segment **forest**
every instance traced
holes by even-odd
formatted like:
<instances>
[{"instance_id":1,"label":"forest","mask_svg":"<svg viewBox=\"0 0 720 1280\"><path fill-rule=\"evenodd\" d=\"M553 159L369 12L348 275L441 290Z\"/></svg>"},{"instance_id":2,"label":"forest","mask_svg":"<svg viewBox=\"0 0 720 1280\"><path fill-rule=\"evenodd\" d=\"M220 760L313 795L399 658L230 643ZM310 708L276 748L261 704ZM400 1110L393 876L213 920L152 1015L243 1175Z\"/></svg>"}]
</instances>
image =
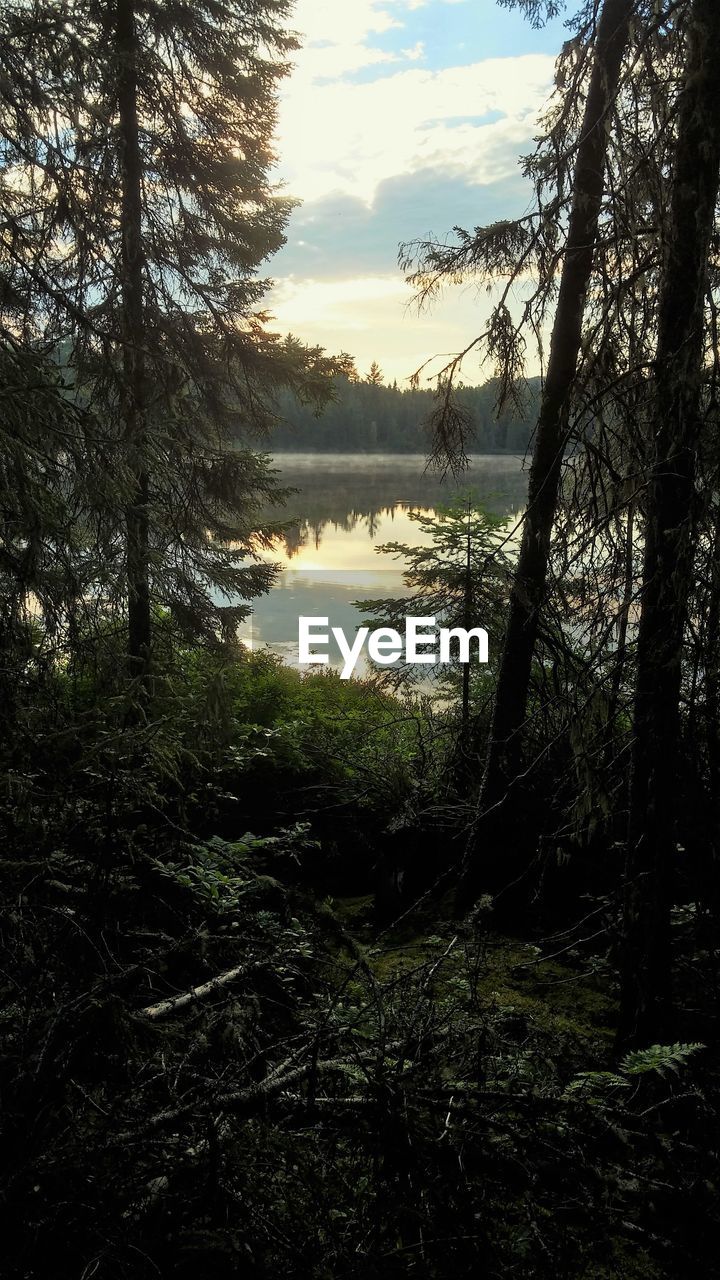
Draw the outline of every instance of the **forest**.
<instances>
[{"instance_id":1,"label":"forest","mask_svg":"<svg viewBox=\"0 0 720 1280\"><path fill-rule=\"evenodd\" d=\"M720 953L720 341L720 6L716 0L578 0L556 63L554 89L522 167L529 194L525 214L403 244L398 261L419 306L471 284L492 305L426 390L383 386L380 366L359 377L352 356L276 332L265 302L273 256L284 243L293 201L272 180L278 96L298 48L289 0L5 0L0 9L0 933L2 1274L10 1280L471 1277L553 1280L675 1280L720 1277ZM421 513L423 546L391 543L410 595L357 602L375 623L433 611L450 627L482 615L492 639L490 664L445 671L438 697L417 685L410 669L344 681L330 670L303 674L238 640L238 625L277 577L272 553L288 538L288 501L270 456L278 448L421 451L436 474L462 476L473 451L527 451L530 481L515 535L471 497ZM498 0L537 29L564 8L558 0ZM488 379L468 386L467 361L480 359Z\"/></svg>"},{"instance_id":2,"label":"forest","mask_svg":"<svg viewBox=\"0 0 720 1280\"><path fill-rule=\"evenodd\" d=\"M382 382L382 371L374 362L365 378L342 373L332 382L332 398L319 413L312 405L304 404L291 392L282 392L278 398L279 420L271 433L274 449L292 451L425 453L429 446L428 424L434 407L434 391L423 387L398 388L396 380L389 386ZM498 401L501 389L497 380L490 380L481 386L457 385L454 396L467 418L468 447L474 452L485 454L509 452L525 456L537 417L538 378L526 380L517 404L503 404L498 413Z\"/></svg>"}]
</instances>

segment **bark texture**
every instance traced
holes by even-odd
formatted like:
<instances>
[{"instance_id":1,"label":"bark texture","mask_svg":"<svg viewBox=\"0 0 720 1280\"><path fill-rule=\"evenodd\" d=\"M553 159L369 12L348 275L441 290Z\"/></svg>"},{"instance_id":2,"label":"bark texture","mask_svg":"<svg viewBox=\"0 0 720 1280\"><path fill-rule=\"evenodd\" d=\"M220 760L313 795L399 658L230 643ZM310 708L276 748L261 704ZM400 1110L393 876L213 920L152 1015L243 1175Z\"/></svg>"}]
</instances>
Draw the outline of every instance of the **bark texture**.
<instances>
[{"instance_id":1,"label":"bark texture","mask_svg":"<svg viewBox=\"0 0 720 1280\"><path fill-rule=\"evenodd\" d=\"M133 480L133 495L126 512L126 552L128 599L128 653L132 674L146 675L150 655L151 629L149 578L149 479L147 465L146 415L145 320L143 299L144 265L142 226L142 165L138 113L137 33L134 6L130 0L116 0L115 29L118 64L118 115L119 163L121 187L121 328L123 379L121 406L127 457Z\"/></svg>"},{"instance_id":2,"label":"bark texture","mask_svg":"<svg viewBox=\"0 0 720 1280\"><path fill-rule=\"evenodd\" d=\"M670 915L673 870L676 856L677 763L681 746L681 690L683 641L692 583L696 460L699 443L704 344L704 306L710 245L720 178L720 6L717 0L694 0L690 14L686 78L680 102L669 226L660 301L653 412L654 461L647 492L642 601L638 630L633 753L631 775L620 1030L621 1046L652 1042L667 1034L670 999Z\"/></svg>"}]
</instances>

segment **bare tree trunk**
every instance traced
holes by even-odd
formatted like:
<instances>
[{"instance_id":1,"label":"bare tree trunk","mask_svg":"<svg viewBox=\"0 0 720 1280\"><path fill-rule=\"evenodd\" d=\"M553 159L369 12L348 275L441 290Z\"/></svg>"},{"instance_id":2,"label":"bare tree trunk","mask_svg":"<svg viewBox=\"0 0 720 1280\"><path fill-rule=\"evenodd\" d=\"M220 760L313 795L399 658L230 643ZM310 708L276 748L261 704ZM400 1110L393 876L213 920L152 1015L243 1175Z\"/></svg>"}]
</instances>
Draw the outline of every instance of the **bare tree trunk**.
<instances>
[{"instance_id":1,"label":"bare tree trunk","mask_svg":"<svg viewBox=\"0 0 720 1280\"><path fill-rule=\"evenodd\" d=\"M716 956L715 940L720 912L720 553L720 502L715 494L714 518L706 562L696 570L696 581L704 573L707 577L707 591L701 598L699 606L705 610L694 653L693 685L688 708L686 733L688 742L697 742L697 735L702 734L707 754L707 789L705 793L699 776L697 802L702 808L695 816L695 821L699 816L702 834L700 856L696 852L695 863L699 874L698 901L703 905L711 934L709 951L715 962ZM697 710L697 688L702 685L701 708ZM712 343L718 352L716 333ZM718 994L717 974L714 988Z\"/></svg>"},{"instance_id":2,"label":"bare tree trunk","mask_svg":"<svg viewBox=\"0 0 720 1280\"><path fill-rule=\"evenodd\" d=\"M472 782L472 759L477 754L473 752L470 711L470 662L462 663L461 680L461 719L460 730L454 751L453 776L454 785L461 794L466 794ZM467 513L466 550L464 577L463 602L463 627L467 630L472 627L473 605L471 515L471 503L468 499Z\"/></svg>"},{"instance_id":3,"label":"bare tree trunk","mask_svg":"<svg viewBox=\"0 0 720 1280\"><path fill-rule=\"evenodd\" d=\"M464 587L463 626L467 631L472 625L473 584L472 579L472 546L470 522L471 518L471 503L468 499L468 508L466 542L466 557ZM463 665L462 676L462 698L461 713L462 735L462 753L467 758L469 746L470 706L470 663L466 661Z\"/></svg>"},{"instance_id":4,"label":"bare tree trunk","mask_svg":"<svg viewBox=\"0 0 720 1280\"><path fill-rule=\"evenodd\" d=\"M704 342L704 306L710 245L720 178L720 6L717 0L694 0L690 17L686 79L680 103L669 229L660 300L653 411L655 454L647 495L642 604L638 632L624 930L624 944L619 1041L624 1046L656 1040L667 1030L671 981L670 936L671 881L675 854L682 648L692 582L696 454L699 441Z\"/></svg>"},{"instance_id":5,"label":"bare tree trunk","mask_svg":"<svg viewBox=\"0 0 720 1280\"><path fill-rule=\"evenodd\" d=\"M603 197L609 114L617 92L634 0L605 0L596 33L594 61L574 171L573 198L548 366L539 413L521 546L512 590L504 648L500 665L493 717L476 824L469 843L458 905L471 906L482 886L481 839L495 857L498 809L518 768L521 731L525 720L539 612L545 595L552 527L556 512L567 426L569 396L577 370L586 295L591 276L599 217Z\"/></svg>"},{"instance_id":6,"label":"bare tree trunk","mask_svg":"<svg viewBox=\"0 0 720 1280\"><path fill-rule=\"evenodd\" d=\"M614 737L615 725L624 675L627 662L627 640L630 612L632 603L634 584L634 552L635 518L634 503L630 503L627 511L625 536L623 593L618 616L618 629L616 645L616 660L611 683L608 705L608 722L610 737Z\"/></svg>"},{"instance_id":7,"label":"bare tree trunk","mask_svg":"<svg viewBox=\"0 0 720 1280\"><path fill-rule=\"evenodd\" d=\"M139 138L137 95L137 38L133 0L117 0L115 33L118 59L118 96L121 196L121 247L122 303L121 325L123 373L122 408L127 455L133 478L134 494L126 513L126 555L128 598L128 653L132 675L145 676L149 664L151 633L148 550L149 546L149 482L146 453L145 396L145 328L143 298L144 258L142 236L142 165Z\"/></svg>"},{"instance_id":8,"label":"bare tree trunk","mask_svg":"<svg viewBox=\"0 0 720 1280\"><path fill-rule=\"evenodd\" d=\"M710 839L715 859L720 856L718 845L720 838L720 500L716 508L711 567L710 597L705 630L706 637L705 680L705 723L707 742L710 807L713 823Z\"/></svg>"}]
</instances>

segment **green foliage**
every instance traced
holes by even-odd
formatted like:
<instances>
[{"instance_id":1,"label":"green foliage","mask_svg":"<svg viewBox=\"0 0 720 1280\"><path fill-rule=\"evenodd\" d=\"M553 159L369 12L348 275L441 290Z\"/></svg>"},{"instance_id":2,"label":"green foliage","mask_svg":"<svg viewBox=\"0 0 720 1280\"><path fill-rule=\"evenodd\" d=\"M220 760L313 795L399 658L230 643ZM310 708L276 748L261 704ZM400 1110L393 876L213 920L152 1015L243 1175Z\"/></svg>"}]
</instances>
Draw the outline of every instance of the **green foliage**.
<instances>
[{"instance_id":1,"label":"green foliage","mask_svg":"<svg viewBox=\"0 0 720 1280\"><path fill-rule=\"evenodd\" d=\"M350 933L330 906L288 890L274 873L279 857L304 848L307 830L196 841L153 823L139 840L118 832L135 858L111 861L98 884L93 872L98 818L87 814L86 843L3 864L1 886L13 905L4 918L4 942L14 967L4 986L2 1080L4 1137L11 1160L5 1187L4 1265L8 1274L67 1280L92 1268L99 1277L220 1274L241 1255L250 1269L300 1280L339 1274L399 1277L417 1252L430 1280L485 1272L528 1280L555 1280L558 1275L661 1277L703 1267L702 1235L667 1207L692 1187L697 1214L715 1224L717 1164L700 1152L699 1135L716 1117L699 1090L692 1091L680 1142L669 1135L673 1088L648 1111L645 1100L605 1088L602 1108L589 1091L566 1086L584 1061L605 1057L596 1028L580 1025L578 992L565 998L576 1019L551 1014L541 984L512 988L519 947L439 924L432 935L373 939L357 912ZM685 1061L690 1045L652 1050L653 1060Z\"/></svg>"},{"instance_id":2,"label":"green foliage","mask_svg":"<svg viewBox=\"0 0 720 1280\"><path fill-rule=\"evenodd\" d=\"M678 1074L694 1054L706 1047L698 1043L685 1044L677 1043L673 1045L655 1045L628 1053L619 1064L618 1071L588 1071L580 1073L568 1086L566 1092L568 1096L579 1093L599 1099L608 1099L609 1091L629 1088L633 1082L632 1078L654 1073L663 1076L673 1073Z\"/></svg>"},{"instance_id":3,"label":"green foliage","mask_svg":"<svg viewBox=\"0 0 720 1280\"><path fill-rule=\"evenodd\" d=\"M671 1045L654 1045L628 1053L623 1059L619 1070L629 1076L637 1076L652 1072L665 1076L671 1072L678 1074L693 1055L706 1047L700 1043L681 1044L677 1043Z\"/></svg>"},{"instance_id":4,"label":"green foliage","mask_svg":"<svg viewBox=\"0 0 720 1280\"><path fill-rule=\"evenodd\" d=\"M377 547L379 553L392 555L404 563L404 581L409 593L397 599L368 599L357 603L371 626L392 626L404 631L404 620L408 615L435 616L439 626L472 628L481 625L488 632L495 650L501 645L505 606L512 563L506 544L505 521L478 504L471 493L437 507L433 515L411 510L409 517L417 525L419 545L389 543ZM378 672L377 679L386 685L400 687L433 677L446 692L457 693L459 668L442 666L417 668L404 664ZM487 696L487 671L471 663L478 697Z\"/></svg>"},{"instance_id":5,"label":"green foliage","mask_svg":"<svg viewBox=\"0 0 720 1280\"><path fill-rule=\"evenodd\" d=\"M259 875L256 868L259 855L269 855L272 859L290 857L298 861L308 852L317 848L317 842L308 838L309 824L296 823L292 828L277 831L273 836L257 837L249 832L239 840L227 841L215 836L201 845L187 844L185 861L181 863L165 862L160 869L178 884L193 891L200 899L205 900L220 914L237 912L244 897L269 889L281 889L280 881L268 875Z\"/></svg>"},{"instance_id":6,"label":"green foliage","mask_svg":"<svg viewBox=\"0 0 720 1280\"><path fill-rule=\"evenodd\" d=\"M310 451L426 453L428 437L427 429L433 410L433 391L413 387L400 390L396 384L387 385L369 376L364 381L343 375L335 379L333 398L320 414L310 405L305 405L292 393L281 393L278 399L280 420L273 434L277 449ZM456 392L456 400L469 423L469 447L476 453L526 453L535 422L538 388L537 380L530 380L527 402L521 408L497 410L498 384L492 380L480 386L460 386Z\"/></svg>"},{"instance_id":7,"label":"green foliage","mask_svg":"<svg viewBox=\"0 0 720 1280\"><path fill-rule=\"evenodd\" d=\"M314 781L327 794L333 790L336 802L356 800L360 805L382 809L401 803L404 795L416 785L416 772L421 761L427 770L433 768L429 728L419 709L406 705L362 681L342 681L334 671L303 675L285 666L275 654L259 652L223 669L223 692L230 719L233 746L238 747L238 734L254 754L248 762L255 770ZM233 771L233 762L226 759L224 767ZM196 690L201 697L201 679Z\"/></svg>"},{"instance_id":8,"label":"green foliage","mask_svg":"<svg viewBox=\"0 0 720 1280\"><path fill-rule=\"evenodd\" d=\"M698 1238L668 1225L664 1198L704 1181L697 1212L711 1222L717 1170L700 1137L715 1116L688 1065L695 1044L653 1047L611 1071L607 1063L609 1000L596 992L594 976L539 962L537 978L518 980L528 947L493 943L487 909L476 928L449 928L434 910L425 934L377 938L361 910L342 912L289 885L311 879L324 843L313 816L275 822L278 795L286 808L294 785L311 816L317 797L340 808L370 806L379 824L388 825L419 781L428 747L421 717L392 697L330 675L301 677L270 654L199 649L179 643L169 616L158 615L156 629L164 658L152 722L125 725L127 699L107 635L95 660L58 666L26 705L36 754L15 749L0 813L8 840L0 880L4 906L3 1051L0 1060L5 1148L10 1156L3 1190L11 1218L24 1223L4 1236L7 1273L45 1278L43 1257L53 1257L53 1280L94 1270L99 1277L208 1274L242 1254L252 1268L303 1280L308 1276L404 1274L407 1257L422 1252L424 1275L493 1273L551 1280L582 1265L589 1276L661 1277L667 1256L703 1260ZM682 1145L667 1137L679 1067L686 1114ZM649 1109L638 1088L661 1072L665 1094ZM251 803L263 817L262 827L244 820Z\"/></svg>"},{"instance_id":9,"label":"green foliage","mask_svg":"<svg viewBox=\"0 0 720 1280\"><path fill-rule=\"evenodd\" d=\"M310 788L316 796L378 812L400 808L424 781L429 784L439 764L431 726L419 709L360 681L342 681L334 671L303 676L269 651L252 653L237 645L205 649L183 643L169 615L157 614L155 624L158 669L153 682L153 718L138 720L133 688L127 685L122 661L123 637L111 624L97 636L84 633L77 653L39 675L30 671L22 688L16 691L17 721L13 737L0 744L0 781L4 778L8 803L4 816L15 826L42 813L42 795L62 784L70 797L106 795L110 812L121 813L126 805L145 802L189 820L205 822L230 808L258 822L263 803L278 787Z\"/></svg>"}]
</instances>

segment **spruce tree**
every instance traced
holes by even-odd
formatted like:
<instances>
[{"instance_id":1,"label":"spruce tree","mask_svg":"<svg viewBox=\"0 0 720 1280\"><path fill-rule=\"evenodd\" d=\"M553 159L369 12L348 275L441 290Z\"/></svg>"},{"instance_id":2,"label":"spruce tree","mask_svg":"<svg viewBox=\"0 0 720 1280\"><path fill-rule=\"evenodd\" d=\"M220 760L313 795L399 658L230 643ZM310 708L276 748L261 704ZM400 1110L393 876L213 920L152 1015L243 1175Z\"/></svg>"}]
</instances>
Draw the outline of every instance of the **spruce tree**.
<instances>
[{"instance_id":1,"label":"spruce tree","mask_svg":"<svg viewBox=\"0 0 720 1280\"><path fill-rule=\"evenodd\" d=\"M671 911L676 858L677 778L682 739L681 697L684 641L693 586L693 564L698 530L696 482L701 447L704 404L703 386L714 353L708 349L705 315L720 176L720 91L716 71L720 47L720 13L715 0L694 0L690 12L687 65L678 111L677 143L672 176L672 194L660 294L651 419L653 463L648 480L641 607L638 627L622 978L619 1041L624 1045L646 1044L666 1034L671 994Z\"/></svg>"},{"instance_id":2,"label":"spruce tree","mask_svg":"<svg viewBox=\"0 0 720 1280\"><path fill-rule=\"evenodd\" d=\"M546 377L544 382L529 481L528 502L499 671L478 814L492 813L496 823L498 810L519 770L521 733L525 724L540 612L545 595L553 525L557 511L564 451L567 443L568 409L581 351L585 300L590 284L603 195L607 144L607 119L617 93L633 7L632 0L605 0L598 21L593 70L588 88L572 183L572 198ZM476 831L469 842L463 892L471 902L478 894L484 838Z\"/></svg>"},{"instance_id":3,"label":"spruce tree","mask_svg":"<svg viewBox=\"0 0 720 1280\"><path fill-rule=\"evenodd\" d=\"M95 585L98 598L126 613L131 671L144 677L150 660L152 602L168 607L184 633L217 636L234 630L238 599L265 590L273 572L259 557L269 538L258 508L272 499L275 486L266 458L252 447L273 422L275 388L288 386L303 398L323 397L332 365L321 352L272 333L260 303L267 284L257 271L282 244L292 202L278 193L271 177L277 87L296 43L285 27L290 6L283 0L201 0L194 4L88 0L72 5L14 1L0 14L0 170L7 285L3 292L5 327L21 321L25 341L62 353L66 383L77 403L103 423L104 464L115 482L116 534Z\"/></svg>"}]
</instances>

